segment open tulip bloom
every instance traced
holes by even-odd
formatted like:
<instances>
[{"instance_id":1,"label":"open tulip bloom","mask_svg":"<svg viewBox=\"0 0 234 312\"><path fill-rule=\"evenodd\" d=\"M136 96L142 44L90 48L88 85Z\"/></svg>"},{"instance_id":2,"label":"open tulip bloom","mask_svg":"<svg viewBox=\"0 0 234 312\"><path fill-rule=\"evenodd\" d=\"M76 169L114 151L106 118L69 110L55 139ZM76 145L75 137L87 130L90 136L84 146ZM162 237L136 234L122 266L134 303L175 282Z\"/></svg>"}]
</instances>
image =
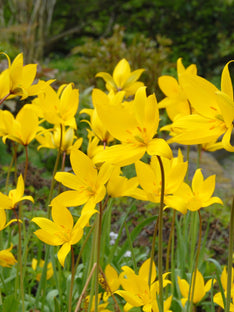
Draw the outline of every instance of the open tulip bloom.
<instances>
[{"instance_id":1,"label":"open tulip bloom","mask_svg":"<svg viewBox=\"0 0 234 312\"><path fill-rule=\"evenodd\" d=\"M52 208L52 213L51 211L53 221L46 218L38 217L33 218L32 221L38 225L41 228L33 233L40 239L40 240L49 245L56 246L61 246L57 254L59 262L63 267L66 258L71 249L71 246L79 242L83 235L83 231L84 227L88 224L90 218L95 212L95 210L83 214L77 221L74 226L73 218L69 210L64 206L57 203Z\"/></svg>"},{"instance_id":2,"label":"open tulip bloom","mask_svg":"<svg viewBox=\"0 0 234 312\"><path fill-rule=\"evenodd\" d=\"M217 149L222 147L228 151L233 152L234 150L230 143L230 139L233 127L234 117L233 88L228 66L230 62L225 65L222 73L221 82L221 91L217 89L214 85L202 77L185 72L180 75L180 80L187 97L192 107L197 111L193 114L186 116L175 118L172 124L161 128L161 130L167 130L171 131L172 138L168 142L174 142L191 145L194 144L201 144L211 142L215 142L222 136L223 136L221 141L222 145L218 144Z\"/></svg>"},{"instance_id":3,"label":"open tulip bloom","mask_svg":"<svg viewBox=\"0 0 234 312\"><path fill-rule=\"evenodd\" d=\"M106 189L105 185L109 179L113 169L111 165L106 163L102 165L99 171L95 168L93 163L91 159L86 155L82 152L78 150L72 150L70 156L71 165L74 172L74 174L65 172L60 172L56 173L55 178L58 182L60 182L65 186L71 189L71 190L63 192L52 200L52 205L56 202L62 203L68 207L75 206L79 206L85 204L82 211L89 210L93 210L97 204L104 199L106 193Z\"/></svg>"},{"instance_id":4,"label":"open tulip bloom","mask_svg":"<svg viewBox=\"0 0 234 312\"><path fill-rule=\"evenodd\" d=\"M109 103L108 96L100 90L94 89L95 106L100 119L112 136L122 142L120 143L104 149L94 157L94 163L100 163L105 161L120 166L125 166L133 163L142 158L146 152L150 155L155 155L172 158L172 152L165 140L159 138L155 138L159 122L159 115L156 98L154 94L147 97L145 87L141 87L137 91L134 99L132 105L126 106L108 105Z\"/></svg>"},{"instance_id":5,"label":"open tulip bloom","mask_svg":"<svg viewBox=\"0 0 234 312\"><path fill-rule=\"evenodd\" d=\"M8 195L8 196L2 193L0 193L0 209L14 209L16 206L16 204L24 200L28 200L32 202L34 202L32 196L23 196L24 194L24 181L22 175L20 175L18 179L16 189L11 190Z\"/></svg>"}]
</instances>

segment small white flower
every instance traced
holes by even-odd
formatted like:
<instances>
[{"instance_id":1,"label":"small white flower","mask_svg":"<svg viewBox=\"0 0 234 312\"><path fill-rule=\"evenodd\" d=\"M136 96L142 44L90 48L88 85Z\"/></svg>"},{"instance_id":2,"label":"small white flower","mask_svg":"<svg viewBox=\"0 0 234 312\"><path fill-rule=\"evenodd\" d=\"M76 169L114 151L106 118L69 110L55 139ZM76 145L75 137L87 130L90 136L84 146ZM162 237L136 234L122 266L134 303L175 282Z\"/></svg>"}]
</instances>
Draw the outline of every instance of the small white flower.
<instances>
[{"instance_id":1,"label":"small white flower","mask_svg":"<svg viewBox=\"0 0 234 312\"><path fill-rule=\"evenodd\" d=\"M130 252L129 250L125 252L124 257L131 257L131 250Z\"/></svg>"}]
</instances>

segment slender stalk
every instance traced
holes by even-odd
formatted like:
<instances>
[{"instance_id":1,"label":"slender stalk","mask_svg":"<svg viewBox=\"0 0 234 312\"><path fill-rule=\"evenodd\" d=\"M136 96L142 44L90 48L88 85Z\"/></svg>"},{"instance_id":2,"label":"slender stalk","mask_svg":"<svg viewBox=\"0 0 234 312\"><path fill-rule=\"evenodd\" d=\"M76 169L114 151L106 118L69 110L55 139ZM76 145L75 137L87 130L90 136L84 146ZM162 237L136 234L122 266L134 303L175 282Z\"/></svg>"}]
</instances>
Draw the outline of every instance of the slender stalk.
<instances>
[{"instance_id":1,"label":"slender stalk","mask_svg":"<svg viewBox=\"0 0 234 312\"><path fill-rule=\"evenodd\" d=\"M157 217L157 221L155 223L154 231L152 241L151 251L150 262L149 274L148 279L148 283L149 287L151 286L151 282L152 268L154 260L155 247L156 239L158 228L158 220L159 220Z\"/></svg>"},{"instance_id":2,"label":"slender stalk","mask_svg":"<svg viewBox=\"0 0 234 312\"><path fill-rule=\"evenodd\" d=\"M102 202L100 202L99 205L99 216L97 226L98 226L98 230L97 247L97 256L96 260L97 266L96 270L95 283L95 312L98 312L98 299L99 281L99 274L100 256L101 240L102 222L102 217L103 211Z\"/></svg>"},{"instance_id":3,"label":"slender stalk","mask_svg":"<svg viewBox=\"0 0 234 312\"><path fill-rule=\"evenodd\" d=\"M189 297L188 306L189 307L190 307L189 311L192 312L193 310L193 299L195 287L196 279L196 275L198 267L198 263L200 251L201 245L202 227L202 220L200 210L198 210L199 220L199 233L197 249L196 257L195 262L194 268L192 276L192 280L190 285L189 294L188 299ZM191 297L190 295L191 293Z\"/></svg>"},{"instance_id":4,"label":"slender stalk","mask_svg":"<svg viewBox=\"0 0 234 312\"><path fill-rule=\"evenodd\" d=\"M71 312L72 310L72 295L74 282L75 272L75 263L74 250L72 245L71 247L71 281L69 297L68 312Z\"/></svg>"},{"instance_id":5,"label":"slender stalk","mask_svg":"<svg viewBox=\"0 0 234 312\"><path fill-rule=\"evenodd\" d=\"M10 92L0 100L0 106L7 98L8 97L11 95L11 92Z\"/></svg>"},{"instance_id":6,"label":"slender stalk","mask_svg":"<svg viewBox=\"0 0 234 312\"><path fill-rule=\"evenodd\" d=\"M229 312L230 311L231 293L232 275L232 259L234 243L234 196L233 199L231 210L230 226L229 233L229 238L228 257L228 269L227 276L228 274L227 281L227 297L226 301L225 312Z\"/></svg>"},{"instance_id":7,"label":"slender stalk","mask_svg":"<svg viewBox=\"0 0 234 312\"><path fill-rule=\"evenodd\" d=\"M107 279L105 275L105 274L101 268L100 266L99 269L103 278L104 278L106 291L109 293L110 293L110 294L113 299L115 303L115 310L116 312L120 312L121 310L119 306L118 302L115 297L115 296L110 287L107 281Z\"/></svg>"},{"instance_id":8,"label":"slender stalk","mask_svg":"<svg viewBox=\"0 0 234 312\"><path fill-rule=\"evenodd\" d=\"M19 217L14 208L14 212L16 215L16 217L18 225L18 253L17 251L18 258L17 275L17 281L18 279L18 274L19 276L19 283L20 293L22 304L22 312L26 311L25 310L24 299L24 284L23 271L22 254L22 238L21 223Z\"/></svg>"},{"instance_id":9,"label":"slender stalk","mask_svg":"<svg viewBox=\"0 0 234 312\"><path fill-rule=\"evenodd\" d=\"M92 277L97 266L97 263L94 263L91 271L88 277L84 287L77 303L77 304L76 308L74 312L78 312L80 309L80 307L81 303L86 291L90 281Z\"/></svg>"},{"instance_id":10,"label":"slender stalk","mask_svg":"<svg viewBox=\"0 0 234 312\"><path fill-rule=\"evenodd\" d=\"M174 281L174 246L174 240L175 226L175 222L176 212L177 211L173 210L173 215L171 225L170 235L169 237L167 249L166 267L166 272L169 272L169 264L171 258L171 267L172 281ZM166 296L167 298L167 293Z\"/></svg>"},{"instance_id":11,"label":"slender stalk","mask_svg":"<svg viewBox=\"0 0 234 312\"><path fill-rule=\"evenodd\" d=\"M28 154L28 145L26 145L24 146L25 150L25 155L26 157L25 162L24 177L24 183L26 180L27 174L29 161Z\"/></svg>"},{"instance_id":12,"label":"slender stalk","mask_svg":"<svg viewBox=\"0 0 234 312\"><path fill-rule=\"evenodd\" d=\"M160 166L161 174L161 187L160 206L159 214L158 231L158 271L159 291L159 304L162 312L163 310L164 312L163 301L163 276L162 278L163 272L162 260L163 254L163 250L162 246L163 240L163 213L164 203L165 183L165 175L162 161L161 157L157 155L157 158Z\"/></svg>"}]
</instances>

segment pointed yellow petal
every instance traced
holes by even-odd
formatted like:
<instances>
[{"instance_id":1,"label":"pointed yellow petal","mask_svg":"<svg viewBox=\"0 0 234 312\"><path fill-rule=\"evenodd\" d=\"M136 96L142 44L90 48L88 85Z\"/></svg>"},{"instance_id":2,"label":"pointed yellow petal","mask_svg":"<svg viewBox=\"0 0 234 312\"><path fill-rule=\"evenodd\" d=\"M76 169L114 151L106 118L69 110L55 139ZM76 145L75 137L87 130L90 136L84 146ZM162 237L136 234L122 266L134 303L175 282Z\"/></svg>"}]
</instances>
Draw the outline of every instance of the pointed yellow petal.
<instances>
[{"instance_id":1,"label":"pointed yellow petal","mask_svg":"<svg viewBox=\"0 0 234 312\"><path fill-rule=\"evenodd\" d=\"M146 150L145 146L137 146L134 144L117 144L119 145L112 146L95 155L93 159L94 163L100 163L105 161L110 163L114 165L123 166L125 166L133 163L139 159L145 154L145 150Z\"/></svg>"},{"instance_id":2,"label":"pointed yellow petal","mask_svg":"<svg viewBox=\"0 0 234 312\"><path fill-rule=\"evenodd\" d=\"M203 183L203 176L201 170L202 169L197 169L194 174L192 181L192 189L195 194L199 195L199 193L202 187Z\"/></svg>"},{"instance_id":3,"label":"pointed yellow petal","mask_svg":"<svg viewBox=\"0 0 234 312\"><path fill-rule=\"evenodd\" d=\"M194 108L202 115L209 118L215 117L218 113L218 108L215 97L215 92L219 90L211 83L205 79L201 77L196 75L192 75L185 72L180 77L180 81L182 86L193 108Z\"/></svg>"},{"instance_id":4,"label":"pointed yellow petal","mask_svg":"<svg viewBox=\"0 0 234 312\"><path fill-rule=\"evenodd\" d=\"M0 193L0 209L12 209L13 207L12 201L7 195Z\"/></svg>"},{"instance_id":5,"label":"pointed yellow petal","mask_svg":"<svg viewBox=\"0 0 234 312\"><path fill-rule=\"evenodd\" d=\"M84 184L92 185L95 180L96 180L97 176L97 171L94 167L92 160L85 154L79 150L72 150L71 153L70 157L72 168L75 173Z\"/></svg>"},{"instance_id":6,"label":"pointed yellow petal","mask_svg":"<svg viewBox=\"0 0 234 312\"><path fill-rule=\"evenodd\" d=\"M85 182L79 178L80 177L71 173L65 172L57 172L55 176L55 180L62 183L63 185L67 187L75 190L79 190L82 185L84 187L88 185L83 183Z\"/></svg>"},{"instance_id":7,"label":"pointed yellow petal","mask_svg":"<svg viewBox=\"0 0 234 312\"><path fill-rule=\"evenodd\" d=\"M181 279L178 275L177 280L178 278L178 283L180 290L181 293L184 298L188 298L189 290L189 285L187 281L183 279Z\"/></svg>"},{"instance_id":8,"label":"pointed yellow petal","mask_svg":"<svg viewBox=\"0 0 234 312\"><path fill-rule=\"evenodd\" d=\"M231 61L229 61L225 66L222 73L221 80L221 88L222 92L226 93L230 98L232 101L233 99L233 90L232 83L228 67L231 62L233 62L233 60Z\"/></svg>"},{"instance_id":9,"label":"pointed yellow petal","mask_svg":"<svg viewBox=\"0 0 234 312\"><path fill-rule=\"evenodd\" d=\"M135 164L136 171L139 182L139 183L144 190L148 193L158 193L159 183L159 179L157 182L156 180L157 178L149 165L141 161L136 161Z\"/></svg>"},{"instance_id":10,"label":"pointed yellow petal","mask_svg":"<svg viewBox=\"0 0 234 312\"><path fill-rule=\"evenodd\" d=\"M57 255L58 257L58 259L61 265L64 267L64 264L66 257L70 251L71 250L71 246L69 242L66 242L59 250Z\"/></svg>"},{"instance_id":11,"label":"pointed yellow petal","mask_svg":"<svg viewBox=\"0 0 234 312\"><path fill-rule=\"evenodd\" d=\"M65 206L58 204L54 205L56 206L52 206L52 212L51 212L54 223L66 229L70 229L70 231L73 227L73 218L70 212Z\"/></svg>"},{"instance_id":12,"label":"pointed yellow petal","mask_svg":"<svg viewBox=\"0 0 234 312\"><path fill-rule=\"evenodd\" d=\"M113 79L115 82L118 88L121 89L125 86L124 85L130 74L130 66L126 59L122 59L116 66L113 72Z\"/></svg>"},{"instance_id":13,"label":"pointed yellow petal","mask_svg":"<svg viewBox=\"0 0 234 312\"><path fill-rule=\"evenodd\" d=\"M64 243L64 241L61 237L54 234L52 236L51 232L46 231L42 229L38 229L40 230L36 230L34 233L40 240L49 245L56 246L58 246Z\"/></svg>"},{"instance_id":14,"label":"pointed yellow petal","mask_svg":"<svg viewBox=\"0 0 234 312\"><path fill-rule=\"evenodd\" d=\"M96 76L96 77L100 77L104 79L106 83L110 84L111 86L114 90L118 88L117 87L112 77L109 73L103 72L99 72Z\"/></svg>"},{"instance_id":15,"label":"pointed yellow petal","mask_svg":"<svg viewBox=\"0 0 234 312\"><path fill-rule=\"evenodd\" d=\"M148 283L148 281L150 266L151 259L150 258L145 261L144 262L141 266L139 270L139 274L140 278L141 278L147 281ZM156 278L156 267L154 261L152 264L151 282L152 284Z\"/></svg>"},{"instance_id":16,"label":"pointed yellow petal","mask_svg":"<svg viewBox=\"0 0 234 312\"><path fill-rule=\"evenodd\" d=\"M6 220L6 215L5 210L1 209L0 210L0 231L5 228Z\"/></svg>"},{"instance_id":17,"label":"pointed yellow petal","mask_svg":"<svg viewBox=\"0 0 234 312\"><path fill-rule=\"evenodd\" d=\"M90 196L87 190L83 190L85 191L66 191L60 194L53 199L51 203L52 206L57 204L58 203L59 203L67 207L77 206L82 205L88 201L90 197Z\"/></svg>"},{"instance_id":18,"label":"pointed yellow petal","mask_svg":"<svg viewBox=\"0 0 234 312\"><path fill-rule=\"evenodd\" d=\"M159 77L158 82L160 88L166 96L171 97L175 97L179 95L180 89L177 81L174 77L168 76L164 75L166 76L163 76Z\"/></svg>"},{"instance_id":19,"label":"pointed yellow petal","mask_svg":"<svg viewBox=\"0 0 234 312\"><path fill-rule=\"evenodd\" d=\"M172 151L168 144L165 140L156 138L150 141L147 147L147 153L152 156L153 155L162 156L166 158L171 159L173 156Z\"/></svg>"}]
</instances>

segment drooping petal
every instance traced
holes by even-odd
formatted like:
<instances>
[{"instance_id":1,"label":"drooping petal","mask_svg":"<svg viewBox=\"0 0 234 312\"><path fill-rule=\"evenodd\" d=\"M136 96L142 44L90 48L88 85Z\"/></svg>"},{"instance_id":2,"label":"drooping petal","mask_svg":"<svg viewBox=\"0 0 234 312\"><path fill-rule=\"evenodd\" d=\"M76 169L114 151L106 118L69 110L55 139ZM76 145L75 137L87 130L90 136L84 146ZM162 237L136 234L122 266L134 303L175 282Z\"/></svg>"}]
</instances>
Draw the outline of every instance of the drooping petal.
<instances>
[{"instance_id":1,"label":"drooping petal","mask_svg":"<svg viewBox=\"0 0 234 312\"><path fill-rule=\"evenodd\" d=\"M49 245L56 246L62 245L64 242L64 241L61 237L57 236L56 237L54 233L52 236L51 232L46 231L42 229L38 229L40 230L36 230L34 233L40 240Z\"/></svg>"},{"instance_id":2,"label":"drooping petal","mask_svg":"<svg viewBox=\"0 0 234 312\"><path fill-rule=\"evenodd\" d=\"M119 290L114 293L117 294L124 298L125 301L134 307L138 307L143 305L143 303L141 299L136 295L131 293L131 292L123 290Z\"/></svg>"},{"instance_id":3,"label":"drooping petal","mask_svg":"<svg viewBox=\"0 0 234 312\"><path fill-rule=\"evenodd\" d=\"M145 154L145 150L146 150L145 146L139 146L135 144L118 144L113 146L112 146L95 155L93 161L96 163L100 163L105 161L111 163L111 164L121 166L125 166L133 163L139 159Z\"/></svg>"},{"instance_id":4,"label":"drooping petal","mask_svg":"<svg viewBox=\"0 0 234 312\"><path fill-rule=\"evenodd\" d=\"M60 194L53 199L51 203L52 206L56 204L56 203L60 203L65 206L68 207L83 205L85 203L89 200L89 194L87 190L83 190L85 191L66 191Z\"/></svg>"},{"instance_id":5,"label":"drooping petal","mask_svg":"<svg viewBox=\"0 0 234 312\"><path fill-rule=\"evenodd\" d=\"M154 138L156 139L151 140L148 145L147 148L147 152L149 155L153 155L162 156L171 159L173 156L171 149L166 141L162 139Z\"/></svg>"},{"instance_id":6,"label":"drooping petal","mask_svg":"<svg viewBox=\"0 0 234 312\"><path fill-rule=\"evenodd\" d=\"M59 250L57 255L58 257L58 259L61 265L64 267L64 263L67 256L71 249L71 246L69 242L66 242Z\"/></svg>"}]
</instances>

